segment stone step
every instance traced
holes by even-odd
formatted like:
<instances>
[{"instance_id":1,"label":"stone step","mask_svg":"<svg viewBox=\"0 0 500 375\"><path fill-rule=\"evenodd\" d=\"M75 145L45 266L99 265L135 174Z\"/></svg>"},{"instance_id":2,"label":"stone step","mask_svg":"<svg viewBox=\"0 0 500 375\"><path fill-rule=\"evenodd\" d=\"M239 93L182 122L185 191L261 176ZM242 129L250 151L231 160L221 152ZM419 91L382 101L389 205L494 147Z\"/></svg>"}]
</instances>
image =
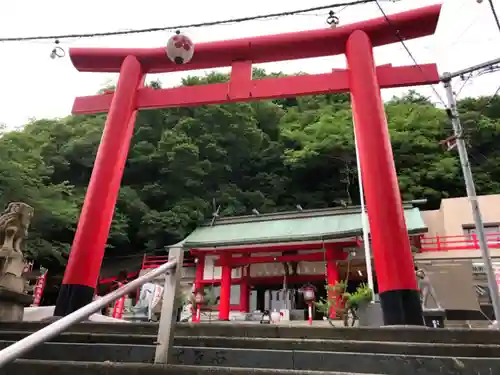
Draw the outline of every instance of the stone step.
<instances>
[{"instance_id":1,"label":"stone step","mask_svg":"<svg viewBox=\"0 0 500 375\"><path fill-rule=\"evenodd\" d=\"M181 323L176 325L175 336L197 336L283 338L300 338L323 339L358 341L399 342L444 343L491 344L500 345L500 332L496 330L480 329L443 329L399 327L370 328L308 327L295 327L280 325L269 325L251 324L228 322L230 323L207 323L195 324ZM105 323L82 323L72 327L68 332L92 334L103 334L148 335L153 336L157 334L158 325L153 323L129 324ZM47 324L28 322L13 322L11 323L0 323L0 340L2 332L15 331L34 332Z\"/></svg>"},{"instance_id":2,"label":"stone step","mask_svg":"<svg viewBox=\"0 0 500 375\"><path fill-rule=\"evenodd\" d=\"M500 358L484 358L468 356L442 356L398 354L381 354L365 353L291 350L284 350L199 347L175 347L171 359L171 364L217 367L266 368L296 370L332 371L360 373L372 373L393 375L448 374L486 374L490 375L500 368ZM153 363L155 347L150 345L87 344L45 343L26 354L23 358L28 359L48 359L58 361L100 362L145 363ZM7 345L7 342L0 342L0 347Z\"/></svg>"},{"instance_id":3,"label":"stone step","mask_svg":"<svg viewBox=\"0 0 500 375\"><path fill-rule=\"evenodd\" d=\"M464 344L448 344L418 343L406 342L404 343L396 342L352 341L346 340L294 339L239 338L214 337L176 337L174 343L177 348L188 347L219 348L226 348L260 350L281 350L306 351L339 352L393 354L424 355L435 356L492 357L496 357L500 358L500 345Z\"/></svg>"},{"instance_id":4,"label":"stone step","mask_svg":"<svg viewBox=\"0 0 500 375\"><path fill-rule=\"evenodd\" d=\"M283 370L267 369L227 368L200 366L170 365L159 365L132 363L118 363L54 361L25 360L21 360L8 365L0 369L0 375L15 375L19 374L28 375L66 375L70 374L75 375L204 375L208 374L231 375L379 375L381 374L361 374L324 371Z\"/></svg>"},{"instance_id":5,"label":"stone step","mask_svg":"<svg viewBox=\"0 0 500 375\"><path fill-rule=\"evenodd\" d=\"M453 344L431 343L355 341L345 340L261 338L256 338L184 336L174 338L174 346L226 348L253 349L290 350L335 352L346 352L390 354L404 354L442 356L487 357L500 357L500 345L468 344ZM117 344L122 347L135 347L149 346L154 347L156 340L156 336L148 335L138 335L132 336L120 334L92 334L71 333L62 335L51 340L52 343L87 344L92 344L96 347L100 347L101 354L108 350L114 350L114 346L109 344ZM0 349L27 336L26 332L1 332ZM65 345L60 350L67 350Z\"/></svg>"},{"instance_id":6,"label":"stone step","mask_svg":"<svg viewBox=\"0 0 500 375\"><path fill-rule=\"evenodd\" d=\"M360 373L372 373L392 375L451 375L489 375L497 373L500 366L500 358L446 357L358 353L349 353L301 351L284 351L262 350L257 351L237 349L183 347L178 356L173 358L172 364L230 367L258 368L263 367L268 368L325 371L332 371Z\"/></svg>"}]
</instances>

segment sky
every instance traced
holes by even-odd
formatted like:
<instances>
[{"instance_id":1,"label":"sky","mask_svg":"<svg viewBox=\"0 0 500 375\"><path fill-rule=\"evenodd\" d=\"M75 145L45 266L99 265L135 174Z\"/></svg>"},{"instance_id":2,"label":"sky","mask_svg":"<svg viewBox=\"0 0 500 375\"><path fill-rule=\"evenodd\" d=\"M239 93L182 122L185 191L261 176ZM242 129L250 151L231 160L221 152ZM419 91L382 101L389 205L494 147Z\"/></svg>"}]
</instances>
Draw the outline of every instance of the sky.
<instances>
[{"instance_id":1,"label":"sky","mask_svg":"<svg viewBox=\"0 0 500 375\"><path fill-rule=\"evenodd\" d=\"M213 0L209 1L185 0L178 2L154 0L88 0L81 2L62 0L19 0L2 4L0 15L0 37L10 37L124 30L186 24L272 13L332 4L341 0L310 0L306 2L294 0L259 0L247 1ZM53 40L32 42L0 42L0 54L2 61L0 72L0 124L5 124L8 129L17 129L34 119L63 117L69 115L75 96L93 95L101 88L116 81L117 74L79 73L72 65L68 56L52 60L49 56L55 42ZM417 63L437 63L440 73L457 70L500 57L500 32L496 26L487 1L480 4L475 0L445 0L436 35L406 42ZM321 28L326 27L327 10L308 14L219 26L181 30L196 43ZM61 40L60 46L67 51L71 47L157 47L165 45L172 31L133 35L80 39ZM345 67L345 56L337 56L257 65L268 71L322 73ZM493 95L500 83L500 72L486 75L469 80L458 97ZM376 64L413 65L413 61L401 44L375 48ZM346 7L338 13L341 25L382 16L376 3ZM386 13L390 14L437 3L437 0L380 0ZM204 75L204 71L148 75L148 80L159 78L164 87L176 86L185 75ZM417 89L438 105L445 97L443 88L436 84L437 95L428 86ZM390 89L383 92L384 100L400 94L406 89ZM452 86L458 90L463 83L457 79ZM498 6L500 12L500 1L494 1Z\"/></svg>"}]
</instances>

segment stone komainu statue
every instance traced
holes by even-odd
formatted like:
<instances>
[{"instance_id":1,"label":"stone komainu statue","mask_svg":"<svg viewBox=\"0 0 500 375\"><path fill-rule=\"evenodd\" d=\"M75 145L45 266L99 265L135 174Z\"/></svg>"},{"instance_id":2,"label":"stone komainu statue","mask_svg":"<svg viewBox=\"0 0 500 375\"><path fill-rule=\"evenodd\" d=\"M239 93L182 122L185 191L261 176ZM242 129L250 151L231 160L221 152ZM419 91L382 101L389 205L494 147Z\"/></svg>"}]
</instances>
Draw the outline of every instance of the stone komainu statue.
<instances>
[{"instance_id":1,"label":"stone komainu statue","mask_svg":"<svg viewBox=\"0 0 500 375\"><path fill-rule=\"evenodd\" d=\"M428 308L428 300L430 296L433 300L434 299L437 309L442 309L440 302L437 297L435 290L429 278L423 269L416 269L415 273L417 278L421 295L421 300L422 308L424 309Z\"/></svg>"},{"instance_id":2,"label":"stone komainu statue","mask_svg":"<svg viewBox=\"0 0 500 375\"><path fill-rule=\"evenodd\" d=\"M22 202L13 202L8 204L7 208L0 216L0 274L11 273L18 277L21 276L24 268L24 256L22 246L23 241L27 236L30 223L34 213L34 208Z\"/></svg>"}]
</instances>

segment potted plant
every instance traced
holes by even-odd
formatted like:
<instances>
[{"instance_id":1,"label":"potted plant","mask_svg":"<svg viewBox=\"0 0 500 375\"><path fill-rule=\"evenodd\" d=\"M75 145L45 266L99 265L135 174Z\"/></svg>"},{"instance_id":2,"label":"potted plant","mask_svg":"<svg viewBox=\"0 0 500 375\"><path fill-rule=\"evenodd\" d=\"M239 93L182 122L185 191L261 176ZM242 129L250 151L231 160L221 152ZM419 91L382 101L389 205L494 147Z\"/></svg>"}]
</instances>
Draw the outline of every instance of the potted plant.
<instances>
[{"instance_id":1,"label":"potted plant","mask_svg":"<svg viewBox=\"0 0 500 375\"><path fill-rule=\"evenodd\" d=\"M334 326L333 321L336 317L337 318L343 319L345 313L345 309L344 296L346 292L347 285L347 281L340 281L333 285L333 286L326 284L325 287L327 294L326 298L321 298L314 303L316 310L323 314L331 325ZM331 315L332 310L335 310L335 315L333 318Z\"/></svg>"},{"instance_id":2,"label":"potted plant","mask_svg":"<svg viewBox=\"0 0 500 375\"><path fill-rule=\"evenodd\" d=\"M360 326L378 326L382 325L382 315L379 303L371 303L373 292L365 283L358 286L355 292L352 293L346 292L347 282L339 282L332 286L326 286L327 290L327 298L322 298L315 304L315 308L326 316L331 325L333 326L333 320L330 316L333 307L336 312L336 317L341 319L346 327L353 326L358 320Z\"/></svg>"},{"instance_id":3,"label":"potted plant","mask_svg":"<svg viewBox=\"0 0 500 375\"><path fill-rule=\"evenodd\" d=\"M353 324L357 319L359 322L359 326L371 327L375 326L378 327L383 325L383 321L382 312L380 304L376 302L372 303L373 291L364 283L358 286L355 292L351 293L345 293L344 295L345 305L349 315L352 315ZM349 319L348 315L347 319Z\"/></svg>"},{"instance_id":4,"label":"potted plant","mask_svg":"<svg viewBox=\"0 0 500 375\"><path fill-rule=\"evenodd\" d=\"M372 291L366 284L363 283L359 285L354 293L344 293L344 297L346 301L346 305L356 310L363 307L369 303L372 299L373 294Z\"/></svg>"}]
</instances>

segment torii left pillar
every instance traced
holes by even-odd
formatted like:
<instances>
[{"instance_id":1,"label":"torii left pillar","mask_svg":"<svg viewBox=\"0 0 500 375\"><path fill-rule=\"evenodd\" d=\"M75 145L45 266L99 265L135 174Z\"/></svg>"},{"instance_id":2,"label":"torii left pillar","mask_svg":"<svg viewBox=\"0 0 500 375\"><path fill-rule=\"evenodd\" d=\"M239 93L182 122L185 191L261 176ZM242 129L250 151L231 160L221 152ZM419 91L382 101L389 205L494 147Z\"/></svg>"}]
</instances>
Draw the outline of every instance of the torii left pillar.
<instances>
[{"instance_id":1,"label":"torii left pillar","mask_svg":"<svg viewBox=\"0 0 500 375\"><path fill-rule=\"evenodd\" d=\"M59 294L54 312L54 316L64 316L69 314L92 301L100 272L102 261L117 198L132 136L136 115L136 94L139 87L144 83L144 73L140 63L134 56L128 56L123 61L116 89L108 115L84 202L64 277Z\"/></svg>"}]
</instances>

